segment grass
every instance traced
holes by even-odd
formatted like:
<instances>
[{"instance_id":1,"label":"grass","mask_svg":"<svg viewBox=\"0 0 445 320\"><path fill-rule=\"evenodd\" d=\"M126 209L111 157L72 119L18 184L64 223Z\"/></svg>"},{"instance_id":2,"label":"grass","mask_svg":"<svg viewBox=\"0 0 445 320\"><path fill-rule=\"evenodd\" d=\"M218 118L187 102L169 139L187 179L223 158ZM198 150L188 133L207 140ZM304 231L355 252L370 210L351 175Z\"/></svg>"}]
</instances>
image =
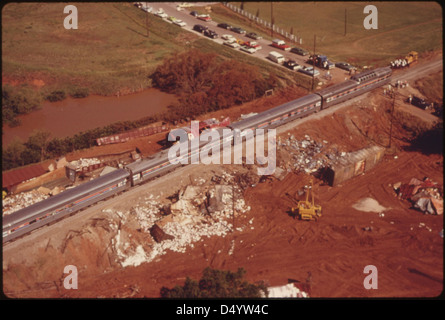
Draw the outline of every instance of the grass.
<instances>
[{"instance_id":1,"label":"grass","mask_svg":"<svg viewBox=\"0 0 445 320\"><path fill-rule=\"evenodd\" d=\"M45 88L50 92L56 90L72 91L75 87L88 87L92 93L107 95L122 90L132 91L147 87L149 83L147 76L159 63L163 56L172 52L184 50L184 46L177 39L187 32L178 27L164 22L150 14L150 37L146 38L145 13L129 3L72 3L78 8L78 30L65 30L63 24L65 3L9 3L2 9L2 36L3 48L2 57L4 78L21 81L40 79L45 82Z\"/></svg>"},{"instance_id":2,"label":"grass","mask_svg":"<svg viewBox=\"0 0 445 320\"><path fill-rule=\"evenodd\" d=\"M203 39L192 32L186 31L177 26L168 23L153 15L149 14L149 39L146 35L145 13L130 3L73 3L78 8L78 30L67 30L62 26L66 15L62 13L66 3L10 3L4 6L2 13L2 40L3 44L2 61L2 73L3 79L21 83L30 83L34 80L41 80L45 83L41 90L44 97L55 91L75 92L87 87L89 94L109 95L130 93L152 86L148 77L163 60L167 56L175 52L180 52L192 47L209 52L214 52L223 57L236 59L258 66L265 77L273 70L281 80L283 85L299 83L308 89L309 85L304 77L286 70L280 70L268 63L215 43L209 39Z\"/></svg>"},{"instance_id":3,"label":"grass","mask_svg":"<svg viewBox=\"0 0 445 320\"><path fill-rule=\"evenodd\" d=\"M364 3L354 2L317 2L273 2L273 9L276 26L290 32L293 27L294 34L304 39L301 46L312 52L314 44L314 35L316 35L316 51L326 54L334 61L345 60L360 65L387 65L391 59L404 56L411 50L423 52L442 49L442 8L437 2L368 2ZM228 14L223 12L231 9L217 8L222 5L213 5L211 17L216 21L224 21L254 31L256 25L251 23L244 17L237 14ZM256 15L259 9L259 18L271 21L271 2L244 2L244 10ZM363 21L368 14L363 13L364 6L369 4L377 6L378 12L378 30L366 30L363 26ZM347 12L346 35L345 34L345 8ZM241 2L232 2L236 6L240 7Z\"/></svg>"}]
</instances>

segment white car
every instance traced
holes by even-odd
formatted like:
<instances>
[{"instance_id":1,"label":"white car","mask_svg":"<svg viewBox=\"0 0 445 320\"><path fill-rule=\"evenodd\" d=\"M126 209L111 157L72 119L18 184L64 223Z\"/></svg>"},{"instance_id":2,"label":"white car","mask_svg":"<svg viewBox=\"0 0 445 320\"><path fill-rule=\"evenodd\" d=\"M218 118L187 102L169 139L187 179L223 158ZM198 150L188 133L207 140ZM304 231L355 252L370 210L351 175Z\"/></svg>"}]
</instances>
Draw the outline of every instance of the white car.
<instances>
[{"instance_id":1,"label":"white car","mask_svg":"<svg viewBox=\"0 0 445 320\"><path fill-rule=\"evenodd\" d=\"M153 8L148 6L142 6L141 9L146 12L151 13L153 10Z\"/></svg>"},{"instance_id":2,"label":"white car","mask_svg":"<svg viewBox=\"0 0 445 320\"><path fill-rule=\"evenodd\" d=\"M175 24L181 27L185 27L186 25L186 23L181 20L180 20L177 19L173 21L173 24Z\"/></svg>"},{"instance_id":3,"label":"white car","mask_svg":"<svg viewBox=\"0 0 445 320\"><path fill-rule=\"evenodd\" d=\"M252 54L256 52L256 49L249 47L245 46L241 46L240 49L242 51Z\"/></svg>"},{"instance_id":4,"label":"white car","mask_svg":"<svg viewBox=\"0 0 445 320\"><path fill-rule=\"evenodd\" d=\"M235 37L229 34L225 34L221 35L221 38L225 40L232 40L236 41Z\"/></svg>"},{"instance_id":5,"label":"white car","mask_svg":"<svg viewBox=\"0 0 445 320\"><path fill-rule=\"evenodd\" d=\"M239 48L240 46L235 39L230 39L225 41L224 40L223 44L233 48Z\"/></svg>"},{"instance_id":6,"label":"white car","mask_svg":"<svg viewBox=\"0 0 445 320\"><path fill-rule=\"evenodd\" d=\"M167 18L168 16L163 10L161 7L155 14L157 16L163 18Z\"/></svg>"}]
</instances>

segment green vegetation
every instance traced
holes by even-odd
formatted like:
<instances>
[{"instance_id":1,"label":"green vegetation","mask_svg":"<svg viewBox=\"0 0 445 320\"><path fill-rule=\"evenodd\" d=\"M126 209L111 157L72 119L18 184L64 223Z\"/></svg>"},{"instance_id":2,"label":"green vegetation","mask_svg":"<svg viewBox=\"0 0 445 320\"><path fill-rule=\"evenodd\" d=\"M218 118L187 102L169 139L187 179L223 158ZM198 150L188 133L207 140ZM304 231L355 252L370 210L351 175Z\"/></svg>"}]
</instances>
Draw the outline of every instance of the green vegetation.
<instances>
[{"instance_id":1,"label":"green vegetation","mask_svg":"<svg viewBox=\"0 0 445 320\"><path fill-rule=\"evenodd\" d=\"M442 48L442 8L438 2L416 2L276 2L272 3L275 23L279 28L297 35L303 39L303 47L313 52L314 36L316 34L316 50L320 53L326 54L335 61L343 60L360 65L387 65L392 59L406 55L409 51L414 50L421 53ZM251 22L243 16L236 14L219 4L212 6L212 20L227 22L244 28L249 31L255 31L256 24ZM271 21L271 2L244 2L244 9L252 14L258 14L259 18ZM368 15L363 13L364 6L369 4L377 6L378 12L378 30L366 30L363 26L363 20ZM345 9L347 13L346 36L345 33ZM232 2L236 6L240 7L241 2ZM265 36L270 38L270 32ZM266 34L261 31L257 33Z\"/></svg>"},{"instance_id":2,"label":"green vegetation","mask_svg":"<svg viewBox=\"0 0 445 320\"><path fill-rule=\"evenodd\" d=\"M42 94L44 98L54 91L72 92L79 88L89 88L91 94L110 95L120 92L133 92L150 86L147 77L162 60L163 55L184 50L186 36L192 40L197 37L174 25L165 22L153 15L149 14L149 39L146 35L145 13L130 3L84 3L71 3L78 8L79 21L77 30L66 30L63 25L65 3L9 3L2 8L2 36L3 48L2 57L3 63L2 68L3 76L8 79L25 82L37 79L45 83Z\"/></svg>"},{"instance_id":3,"label":"green vegetation","mask_svg":"<svg viewBox=\"0 0 445 320\"><path fill-rule=\"evenodd\" d=\"M93 129L85 132L81 132L71 137L61 138L51 138L49 132L42 130L37 130L33 132L26 142L24 142L17 138L8 144L7 148L2 148L2 170L4 171L25 165L42 161L48 159L53 159L73 151L92 147L96 145L96 139L102 137L123 132L150 124L159 120L159 117L148 117L135 121L125 121L119 122L103 127Z\"/></svg>"},{"instance_id":4,"label":"green vegetation","mask_svg":"<svg viewBox=\"0 0 445 320\"><path fill-rule=\"evenodd\" d=\"M171 289L164 287L162 288L160 293L162 298L260 298L263 294L267 294L267 289L264 283L252 284L243 279L247 271L240 267L237 272L225 271L213 269L207 267L203 272L202 278L198 281L192 280L188 276L183 286L176 286Z\"/></svg>"},{"instance_id":5,"label":"green vegetation","mask_svg":"<svg viewBox=\"0 0 445 320\"><path fill-rule=\"evenodd\" d=\"M40 95L28 86L24 85L16 87L13 87L9 85L4 85L2 88L2 124L8 124L12 126L16 126L20 124L20 121L15 116L22 114L26 114L40 107L41 101Z\"/></svg>"}]
</instances>

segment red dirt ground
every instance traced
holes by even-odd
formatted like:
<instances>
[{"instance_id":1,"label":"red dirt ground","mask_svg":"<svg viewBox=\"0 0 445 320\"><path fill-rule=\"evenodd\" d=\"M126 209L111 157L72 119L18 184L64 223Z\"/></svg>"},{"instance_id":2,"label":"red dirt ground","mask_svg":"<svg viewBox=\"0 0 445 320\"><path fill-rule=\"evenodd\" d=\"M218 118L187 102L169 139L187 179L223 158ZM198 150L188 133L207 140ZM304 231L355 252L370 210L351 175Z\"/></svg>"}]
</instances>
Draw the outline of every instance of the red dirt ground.
<instances>
[{"instance_id":1,"label":"red dirt ground","mask_svg":"<svg viewBox=\"0 0 445 320\"><path fill-rule=\"evenodd\" d=\"M158 297L162 286L171 287L182 284L187 276L198 280L205 267L235 270L240 266L247 270L246 280L253 281L265 280L270 286L286 284L289 278L305 282L311 272L311 297L435 297L443 291L443 238L438 234L443 228L443 216L427 215L410 208L411 203L397 198L392 185L398 182L407 183L413 177L420 179L427 176L443 186L443 156L422 154L403 148L410 144L402 139L409 136L401 124L395 123L393 130L393 146L377 167L336 187L331 187L316 178L313 183L317 202L323 209L323 215L317 223L295 220L285 212L294 204L285 193L294 194L310 181L311 176L303 173L289 173L283 181L272 180L247 189L243 195L252 210L245 216L237 217L234 224L245 224L254 217L252 227L223 237L212 237L191 247L184 253L170 252L150 263L125 268L113 267L100 256L107 246L98 239L70 245L62 252L51 247L35 249L40 255L24 259L24 263L19 263L19 253L4 254L3 271L4 292L11 297L61 297L68 298L91 297ZM298 138L308 134L317 141L324 139L341 151L350 151L362 148L373 142L386 143L389 118L380 92L376 92L370 100L347 107L319 120L307 121L290 132ZM62 284L64 275L60 269L69 262L79 268L79 290L64 290ZM362 212L351 207L363 198L373 198L386 209L383 217L377 212ZM378 271L378 290L366 290L363 285L365 275L363 271L366 265L375 265ZM243 113L259 110L263 107L257 103L244 107ZM233 255L228 254L234 240L235 245ZM201 174L198 167L189 174ZM207 179L209 174L203 171L202 176ZM364 231L365 227L372 227L372 231Z\"/></svg>"}]
</instances>

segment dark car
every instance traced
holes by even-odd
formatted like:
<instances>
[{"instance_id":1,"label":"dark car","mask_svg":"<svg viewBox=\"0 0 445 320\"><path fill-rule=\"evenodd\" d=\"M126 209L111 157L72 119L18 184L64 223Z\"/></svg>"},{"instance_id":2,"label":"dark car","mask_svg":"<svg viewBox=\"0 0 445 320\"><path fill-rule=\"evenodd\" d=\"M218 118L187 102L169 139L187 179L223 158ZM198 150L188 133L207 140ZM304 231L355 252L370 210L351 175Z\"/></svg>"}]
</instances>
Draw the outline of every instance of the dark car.
<instances>
[{"instance_id":1,"label":"dark car","mask_svg":"<svg viewBox=\"0 0 445 320\"><path fill-rule=\"evenodd\" d=\"M258 40L262 39L262 36L259 35L253 32L249 32L251 33L246 34L246 36L252 39Z\"/></svg>"},{"instance_id":2,"label":"dark car","mask_svg":"<svg viewBox=\"0 0 445 320\"><path fill-rule=\"evenodd\" d=\"M292 70L297 70L301 68L301 66L300 65L295 62L297 61L291 60L287 60L289 61L285 61L283 65L288 68Z\"/></svg>"},{"instance_id":3,"label":"dark car","mask_svg":"<svg viewBox=\"0 0 445 320\"><path fill-rule=\"evenodd\" d=\"M218 37L218 35L215 31L207 29L204 31L204 35L210 38L214 39Z\"/></svg>"},{"instance_id":4,"label":"dark car","mask_svg":"<svg viewBox=\"0 0 445 320\"><path fill-rule=\"evenodd\" d=\"M199 15L198 12L194 11L191 11L190 14L191 15L195 17L197 17Z\"/></svg>"},{"instance_id":5,"label":"dark car","mask_svg":"<svg viewBox=\"0 0 445 320\"><path fill-rule=\"evenodd\" d=\"M334 64L336 65L335 66L339 68L347 71L353 70L356 68L348 63L344 62L338 62Z\"/></svg>"},{"instance_id":6,"label":"dark car","mask_svg":"<svg viewBox=\"0 0 445 320\"><path fill-rule=\"evenodd\" d=\"M294 53L304 56L309 54L310 53L306 50L301 48L295 47L290 50L293 54Z\"/></svg>"},{"instance_id":7,"label":"dark car","mask_svg":"<svg viewBox=\"0 0 445 320\"><path fill-rule=\"evenodd\" d=\"M233 27L226 23L219 23L217 26L224 29L231 30L232 28Z\"/></svg>"},{"instance_id":8,"label":"dark car","mask_svg":"<svg viewBox=\"0 0 445 320\"><path fill-rule=\"evenodd\" d=\"M196 24L195 26L194 24L193 30L201 33L208 29L208 28L202 25Z\"/></svg>"},{"instance_id":9,"label":"dark car","mask_svg":"<svg viewBox=\"0 0 445 320\"><path fill-rule=\"evenodd\" d=\"M241 28L237 27L233 28L231 30L237 33L241 34L245 34L247 32Z\"/></svg>"}]
</instances>

